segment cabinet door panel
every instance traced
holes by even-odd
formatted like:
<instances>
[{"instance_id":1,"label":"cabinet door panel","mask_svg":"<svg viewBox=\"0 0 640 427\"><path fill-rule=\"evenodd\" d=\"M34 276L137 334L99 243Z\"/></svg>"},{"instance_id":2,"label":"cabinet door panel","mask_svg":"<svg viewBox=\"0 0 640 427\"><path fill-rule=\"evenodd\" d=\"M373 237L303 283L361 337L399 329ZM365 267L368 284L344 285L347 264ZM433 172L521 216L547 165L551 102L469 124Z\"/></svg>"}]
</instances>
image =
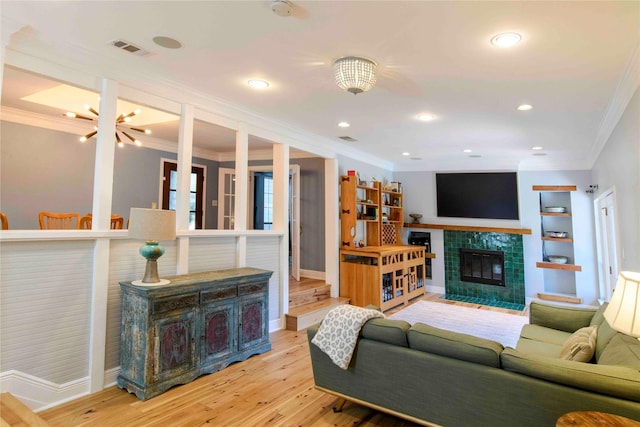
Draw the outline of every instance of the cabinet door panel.
<instances>
[{"instance_id":1,"label":"cabinet door panel","mask_svg":"<svg viewBox=\"0 0 640 427\"><path fill-rule=\"evenodd\" d=\"M179 375L189 371L195 367L195 357L194 322L195 312L187 312L168 318L158 319L155 325L154 338L154 349L153 353L155 357L154 375L156 380L163 379Z\"/></svg>"},{"instance_id":2,"label":"cabinet door panel","mask_svg":"<svg viewBox=\"0 0 640 427\"><path fill-rule=\"evenodd\" d=\"M235 302L228 302L230 303L213 304L206 307L204 311L204 326L203 335L204 341L203 352L202 356L206 364L213 359L223 357L236 351L235 326L236 317Z\"/></svg>"},{"instance_id":3,"label":"cabinet door panel","mask_svg":"<svg viewBox=\"0 0 640 427\"><path fill-rule=\"evenodd\" d=\"M240 352L258 343L268 340L267 329L267 300L266 295L258 295L260 296L242 298L239 303L239 340L238 344Z\"/></svg>"}]
</instances>

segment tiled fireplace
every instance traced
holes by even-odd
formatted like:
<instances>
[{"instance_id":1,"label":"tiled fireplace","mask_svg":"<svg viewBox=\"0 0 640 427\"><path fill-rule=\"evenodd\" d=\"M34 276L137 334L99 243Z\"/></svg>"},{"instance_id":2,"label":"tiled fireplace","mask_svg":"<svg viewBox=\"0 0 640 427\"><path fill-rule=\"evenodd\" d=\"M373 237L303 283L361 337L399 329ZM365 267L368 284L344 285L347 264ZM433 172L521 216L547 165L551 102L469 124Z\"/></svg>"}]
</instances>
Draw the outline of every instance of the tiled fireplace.
<instances>
[{"instance_id":1,"label":"tiled fireplace","mask_svg":"<svg viewBox=\"0 0 640 427\"><path fill-rule=\"evenodd\" d=\"M476 299L480 302L484 301L491 305L503 306L507 308L514 308L525 303L523 243L523 236L519 234L510 234L490 232L458 231L444 230L444 237L445 289L447 298L459 300ZM492 262L492 267L488 274L486 267L480 275L489 276L493 275L496 280L485 280L485 283L479 283L475 280L468 277L463 278L461 274L461 253L472 253L471 257L476 260L480 259L471 270L481 271L483 263ZM498 267L497 259L504 258L504 266ZM468 276L470 268L463 268L463 273ZM496 276L496 272L500 273L500 281ZM484 255L493 254L491 259ZM463 265L468 264L472 261L465 261Z\"/></svg>"}]
</instances>

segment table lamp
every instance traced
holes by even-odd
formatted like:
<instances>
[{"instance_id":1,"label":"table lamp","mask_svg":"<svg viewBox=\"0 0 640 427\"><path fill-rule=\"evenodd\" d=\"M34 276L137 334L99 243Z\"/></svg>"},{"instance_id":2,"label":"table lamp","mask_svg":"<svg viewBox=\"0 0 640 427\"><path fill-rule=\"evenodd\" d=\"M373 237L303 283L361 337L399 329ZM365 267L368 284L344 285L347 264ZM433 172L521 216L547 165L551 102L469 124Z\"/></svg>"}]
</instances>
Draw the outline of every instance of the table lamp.
<instances>
[{"instance_id":1,"label":"table lamp","mask_svg":"<svg viewBox=\"0 0 640 427\"><path fill-rule=\"evenodd\" d=\"M159 240L175 240L176 236L175 230L176 226L175 217L175 211L155 209L131 208L129 220L129 237L133 239L138 239L146 241L145 245L141 247L139 251L141 255L147 259L145 273L143 279L131 282L135 285L149 286L164 285L171 282L168 280L159 278L157 267L157 259L163 255L165 251L163 247L159 245Z\"/></svg>"},{"instance_id":2,"label":"table lamp","mask_svg":"<svg viewBox=\"0 0 640 427\"><path fill-rule=\"evenodd\" d=\"M613 329L623 333L640 339L640 273L625 271L619 273L618 279L610 302L604 313L604 317L609 323Z\"/></svg>"}]
</instances>

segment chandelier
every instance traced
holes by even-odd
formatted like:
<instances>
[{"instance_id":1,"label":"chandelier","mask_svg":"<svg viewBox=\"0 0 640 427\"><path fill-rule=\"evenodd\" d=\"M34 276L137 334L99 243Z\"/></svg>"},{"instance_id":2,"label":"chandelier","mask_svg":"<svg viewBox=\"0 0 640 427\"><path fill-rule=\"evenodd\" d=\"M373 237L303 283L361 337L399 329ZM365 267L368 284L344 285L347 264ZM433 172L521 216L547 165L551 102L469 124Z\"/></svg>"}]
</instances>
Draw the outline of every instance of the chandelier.
<instances>
[{"instance_id":1,"label":"chandelier","mask_svg":"<svg viewBox=\"0 0 640 427\"><path fill-rule=\"evenodd\" d=\"M375 71L377 64L373 61L365 58L349 56L337 59L334 63L334 70L336 82L339 87L351 93L356 94L368 91L375 85L376 81Z\"/></svg>"},{"instance_id":2,"label":"chandelier","mask_svg":"<svg viewBox=\"0 0 640 427\"><path fill-rule=\"evenodd\" d=\"M131 126L128 124L133 116L140 114L141 110L137 109L127 114L120 114L116 119L115 127L116 127L115 135L117 144L120 148L124 147L124 137L132 143L138 146L142 145L140 141L132 136L130 132L133 131L146 134L150 134L152 132L148 129L143 129ZM71 112L63 114L67 117L91 121L97 121L97 117L99 117L99 113L89 105L85 105L84 108L96 116L95 118ZM97 134L97 126L94 126L94 130L80 138L80 142L84 142Z\"/></svg>"}]
</instances>

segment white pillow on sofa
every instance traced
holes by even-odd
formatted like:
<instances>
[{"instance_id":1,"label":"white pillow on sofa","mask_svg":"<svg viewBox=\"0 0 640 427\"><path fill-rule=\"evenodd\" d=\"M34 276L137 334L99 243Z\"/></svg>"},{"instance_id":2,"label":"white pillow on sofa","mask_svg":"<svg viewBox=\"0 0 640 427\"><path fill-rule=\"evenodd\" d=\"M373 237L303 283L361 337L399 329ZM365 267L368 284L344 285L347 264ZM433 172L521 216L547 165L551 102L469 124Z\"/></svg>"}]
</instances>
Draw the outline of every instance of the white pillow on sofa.
<instances>
[{"instance_id":1,"label":"white pillow on sofa","mask_svg":"<svg viewBox=\"0 0 640 427\"><path fill-rule=\"evenodd\" d=\"M580 328L570 336L564 343L560 353L560 359L582 362L589 362L593 357L595 351L597 334L597 325Z\"/></svg>"}]
</instances>

